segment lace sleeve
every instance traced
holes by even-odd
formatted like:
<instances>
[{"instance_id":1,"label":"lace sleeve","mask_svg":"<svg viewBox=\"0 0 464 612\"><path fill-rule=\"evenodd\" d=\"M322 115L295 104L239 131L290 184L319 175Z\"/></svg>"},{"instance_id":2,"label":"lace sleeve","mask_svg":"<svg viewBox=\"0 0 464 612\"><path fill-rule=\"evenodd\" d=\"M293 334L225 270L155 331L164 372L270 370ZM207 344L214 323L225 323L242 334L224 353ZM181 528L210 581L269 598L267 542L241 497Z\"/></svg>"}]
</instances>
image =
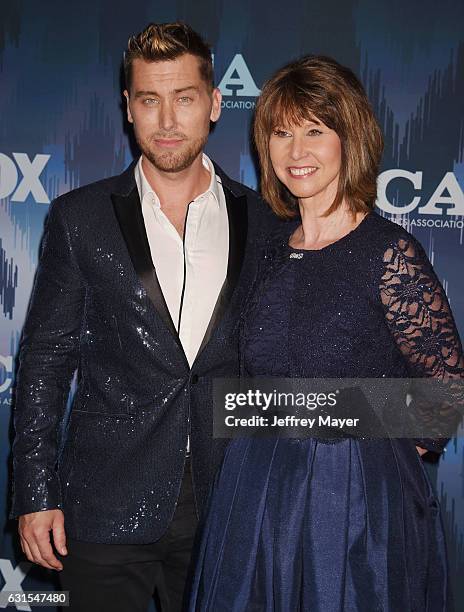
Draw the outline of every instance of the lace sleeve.
<instances>
[{"instance_id":1,"label":"lace sleeve","mask_svg":"<svg viewBox=\"0 0 464 612\"><path fill-rule=\"evenodd\" d=\"M401 352L407 361L412 377L431 377L447 382L456 380L454 401L441 404L425 402L419 407L428 423L435 422L434 431L451 431L459 424L463 401L462 394L464 374L464 359L460 339L446 295L424 251L418 242L412 236L399 239L384 252L384 271L380 284L380 297L385 310L386 322ZM440 453L448 441L444 436L435 438L415 438L416 445Z\"/></svg>"}]
</instances>

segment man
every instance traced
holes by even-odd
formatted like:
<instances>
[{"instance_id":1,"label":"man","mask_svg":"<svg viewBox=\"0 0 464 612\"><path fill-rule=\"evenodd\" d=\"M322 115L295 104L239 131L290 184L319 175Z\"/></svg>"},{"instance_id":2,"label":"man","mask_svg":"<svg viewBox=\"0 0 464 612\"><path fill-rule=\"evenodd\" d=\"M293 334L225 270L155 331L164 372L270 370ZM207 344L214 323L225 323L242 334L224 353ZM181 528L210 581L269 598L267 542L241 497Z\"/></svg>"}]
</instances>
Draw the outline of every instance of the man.
<instances>
[{"instance_id":1,"label":"man","mask_svg":"<svg viewBox=\"0 0 464 612\"><path fill-rule=\"evenodd\" d=\"M151 25L129 42L125 60L127 115L143 155L121 175L80 188L56 199L50 207L43 247L21 345L15 413L13 516L18 516L22 548L29 559L45 567L60 570L63 588L70 591L71 610L145 611L154 590L162 611L180 610L197 517L206 498L208 487L223 454L224 442L212 439L212 377L238 376L237 328L242 304L254 272L256 250L266 210L254 192L231 180L202 153L211 126L220 116L221 94L214 86L210 51L198 34L184 24ZM59 454L59 436L71 379L77 367L78 381L63 451Z\"/></svg>"}]
</instances>

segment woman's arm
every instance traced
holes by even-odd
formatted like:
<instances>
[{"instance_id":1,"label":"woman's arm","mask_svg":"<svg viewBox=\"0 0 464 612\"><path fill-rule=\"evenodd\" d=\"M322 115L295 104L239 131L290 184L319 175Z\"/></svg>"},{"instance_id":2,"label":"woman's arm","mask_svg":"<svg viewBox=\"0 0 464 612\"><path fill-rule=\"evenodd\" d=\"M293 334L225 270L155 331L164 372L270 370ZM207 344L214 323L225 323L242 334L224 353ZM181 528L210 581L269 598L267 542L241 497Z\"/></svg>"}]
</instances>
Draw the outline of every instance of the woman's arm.
<instances>
[{"instance_id":1,"label":"woman's arm","mask_svg":"<svg viewBox=\"0 0 464 612\"><path fill-rule=\"evenodd\" d=\"M456 380L451 409L449 403L425 403L420 407L434 414L423 413L424 419L431 423L436 423L436 429L449 432L458 424L462 417L463 408L464 358L460 339L446 295L422 247L412 236L406 234L388 247L384 254L384 270L380 285L380 294L385 313L386 322L401 352L406 360L413 377L432 377L445 382ZM414 439L421 455L428 451L441 452L448 441L447 437Z\"/></svg>"}]
</instances>

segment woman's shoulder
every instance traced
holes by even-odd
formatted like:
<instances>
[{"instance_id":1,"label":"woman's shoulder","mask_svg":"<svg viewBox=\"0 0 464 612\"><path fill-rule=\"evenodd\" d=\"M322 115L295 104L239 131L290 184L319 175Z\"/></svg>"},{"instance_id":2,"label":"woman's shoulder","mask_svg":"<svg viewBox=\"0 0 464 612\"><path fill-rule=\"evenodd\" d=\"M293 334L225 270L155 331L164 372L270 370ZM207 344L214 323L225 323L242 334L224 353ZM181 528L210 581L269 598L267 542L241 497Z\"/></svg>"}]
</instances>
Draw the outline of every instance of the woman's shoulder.
<instances>
[{"instance_id":1,"label":"woman's shoulder","mask_svg":"<svg viewBox=\"0 0 464 612\"><path fill-rule=\"evenodd\" d=\"M425 250L417 238L400 225L389 220L374 212L370 221L371 245L375 244L375 247L370 249L373 257L376 278L380 272L381 284L387 278L391 279L396 278L396 282L405 282L408 277L415 279L434 276L433 267Z\"/></svg>"},{"instance_id":2,"label":"woman's shoulder","mask_svg":"<svg viewBox=\"0 0 464 612\"><path fill-rule=\"evenodd\" d=\"M425 252L419 241L402 226L380 215L377 211L372 211L368 215L355 230L344 239L337 242L335 248L323 250L323 254L329 256L333 253L344 254L346 250L351 254L358 253L362 260L365 261L366 252L375 260L384 260L384 254L394 251L399 251L424 258ZM282 254L287 256L288 250L288 240L301 221L299 217L289 220L281 221L268 232L262 246L262 258L269 260L279 259Z\"/></svg>"},{"instance_id":3,"label":"woman's shoulder","mask_svg":"<svg viewBox=\"0 0 464 612\"><path fill-rule=\"evenodd\" d=\"M369 214L369 239L382 250L386 251L391 248L404 250L413 249L413 250L423 252L423 248L417 238L416 238L402 226L388 219L374 211Z\"/></svg>"},{"instance_id":4,"label":"woman's shoulder","mask_svg":"<svg viewBox=\"0 0 464 612\"><path fill-rule=\"evenodd\" d=\"M299 216L298 219L280 220L274 224L266 233L263 243L263 254L268 255L278 252L288 247L288 242L291 235L296 228L301 222Z\"/></svg>"}]
</instances>

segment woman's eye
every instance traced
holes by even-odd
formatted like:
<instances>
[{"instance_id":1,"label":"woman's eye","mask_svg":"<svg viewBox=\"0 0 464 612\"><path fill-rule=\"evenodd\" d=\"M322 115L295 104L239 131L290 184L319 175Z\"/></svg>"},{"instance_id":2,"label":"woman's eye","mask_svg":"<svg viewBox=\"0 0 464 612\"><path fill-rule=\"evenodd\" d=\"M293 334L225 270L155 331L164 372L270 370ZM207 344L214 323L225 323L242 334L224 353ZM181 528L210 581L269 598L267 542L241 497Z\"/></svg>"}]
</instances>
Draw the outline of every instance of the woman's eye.
<instances>
[{"instance_id":1,"label":"woman's eye","mask_svg":"<svg viewBox=\"0 0 464 612\"><path fill-rule=\"evenodd\" d=\"M278 129L274 129L273 131L273 135L280 137L287 137L292 135L288 132L284 130Z\"/></svg>"},{"instance_id":2,"label":"woman's eye","mask_svg":"<svg viewBox=\"0 0 464 612\"><path fill-rule=\"evenodd\" d=\"M308 134L312 136L317 135L323 134L321 133L323 132L315 128L314 128L310 130L309 130Z\"/></svg>"}]
</instances>

